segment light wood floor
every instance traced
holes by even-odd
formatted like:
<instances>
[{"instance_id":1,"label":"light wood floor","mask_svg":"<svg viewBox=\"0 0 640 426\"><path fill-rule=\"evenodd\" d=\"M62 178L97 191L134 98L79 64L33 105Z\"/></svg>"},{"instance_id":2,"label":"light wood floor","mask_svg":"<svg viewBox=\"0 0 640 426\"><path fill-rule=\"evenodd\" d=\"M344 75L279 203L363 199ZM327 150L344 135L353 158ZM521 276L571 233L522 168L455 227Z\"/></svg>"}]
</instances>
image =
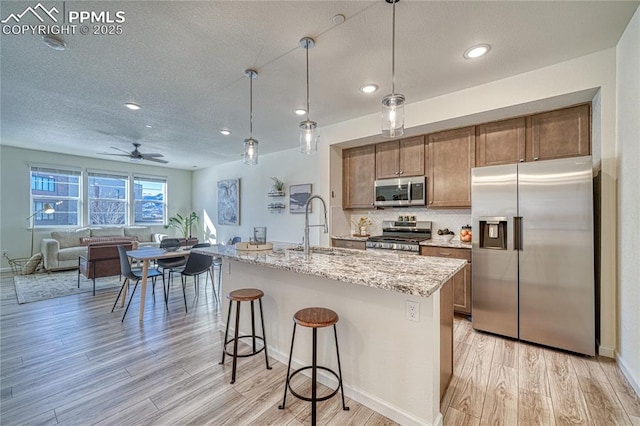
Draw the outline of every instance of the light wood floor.
<instances>
[{"instance_id":1,"label":"light wood floor","mask_svg":"<svg viewBox=\"0 0 640 426\"><path fill-rule=\"evenodd\" d=\"M189 313L185 315L181 291L178 285L171 291L169 312L165 311L160 293L154 303L148 294L144 324L138 324L136 297L124 323L120 323L121 311L109 313L116 293L112 290L100 292L94 297L89 293L21 305L17 303L11 275L1 274L0 279L0 424L5 425L59 424L74 425L165 425L169 424L262 425L301 425L310 422L309 404L287 395L287 410L280 410L286 366L271 359L273 370L264 369L264 357L258 356L240 360L237 382L230 386L230 362L218 366L221 354L220 311L209 286L196 300L192 286L188 288ZM441 405L445 425L482 424L526 425L583 424L587 425L640 424L640 401L612 361L605 358L589 359L475 332L466 320L457 318L455 324L455 375ZM353 401L347 401L351 411L341 411L339 397L319 404L319 423L327 425L393 425L388 419ZM297 376L295 385L303 393L309 388L308 380Z\"/></svg>"}]
</instances>

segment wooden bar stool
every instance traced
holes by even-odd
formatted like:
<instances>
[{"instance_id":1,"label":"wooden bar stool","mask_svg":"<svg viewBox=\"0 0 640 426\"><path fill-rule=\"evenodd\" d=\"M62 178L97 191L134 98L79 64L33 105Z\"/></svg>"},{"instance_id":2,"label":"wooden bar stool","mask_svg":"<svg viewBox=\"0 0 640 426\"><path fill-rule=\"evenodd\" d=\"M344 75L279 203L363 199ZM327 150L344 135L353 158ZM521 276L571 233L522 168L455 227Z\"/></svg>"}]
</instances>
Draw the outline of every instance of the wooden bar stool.
<instances>
[{"instance_id":1,"label":"wooden bar stool","mask_svg":"<svg viewBox=\"0 0 640 426\"><path fill-rule=\"evenodd\" d=\"M312 425L316 425L316 410L317 402L326 400L334 396L340 389L342 396L342 402L343 410L349 410L345 403L338 343L336 325L340 318L337 313L329 309L317 307L303 309L296 312L293 317L294 323L291 346L288 365L287 375L284 392L283 403L279 406L280 410L285 408L287 389L298 398L312 403ZM326 367L317 365L317 329L323 327L328 327L333 325L338 366L338 374ZM290 374L292 356L297 325L312 328L312 365L299 368ZM293 376L307 369L312 369L312 391L311 398L300 395L292 389L290 382ZM317 369L325 370L330 373L338 380L338 384L337 388L327 395L322 397L317 397Z\"/></svg>"},{"instance_id":2,"label":"wooden bar stool","mask_svg":"<svg viewBox=\"0 0 640 426\"><path fill-rule=\"evenodd\" d=\"M232 375L231 384L235 384L237 361L237 357L247 357L252 356L264 351L265 355L265 360L267 369L271 369L268 360L267 347L262 304L262 298L264 294L260 289L238 289L229 293L227 297L230 301L222 354L222 361L218 364L224 364L226 354L233 357ZM240 308L240 302L251 301L251 321L252 331L251 335L239 336ZM238 354L238 345L239 339L252 338L252 352L245 354ZM260 310L260 317L262 329L262 337L256 335L255 326L254 301L258 299ZM234 337L228 340L228 334L232 308L234 300L236 303L236 313ZM230 342L234 342L233 353L229 353L226 348ZM261 340L263 344L262 348L257 349L256 344L256 340Z\"/></svg>"}]
</instances>

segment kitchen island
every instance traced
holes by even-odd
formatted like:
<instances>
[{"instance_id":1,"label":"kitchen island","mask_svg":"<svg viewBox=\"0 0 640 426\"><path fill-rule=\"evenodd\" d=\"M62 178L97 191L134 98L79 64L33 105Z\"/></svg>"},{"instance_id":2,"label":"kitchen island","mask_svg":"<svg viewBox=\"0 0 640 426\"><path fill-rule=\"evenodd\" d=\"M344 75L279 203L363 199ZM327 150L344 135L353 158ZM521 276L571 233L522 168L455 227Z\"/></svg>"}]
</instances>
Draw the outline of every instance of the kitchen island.
<instances>
[{"instance_id":1,"label":"kitchen island","mask_svg":"<svg viewBox=\"0 0 640 426\"><path fill-rule=\"evenodd\" d=\"M223 258L222 275L224 293L240 288L254 287L264 291L265 322L269 354L285 364L288 358L294 313L304 307L320 306L329 308L339 313L338 334L345 392L347 396L402 424L436 425L442 421L439 409L440 396L450 377L452 358L452 294L450 281L465 265L466 261L405 254L369 252L359 250L315 248L307 255L284 244L275 244L272 251L237 251L234 246L216 246L193 251ZM336 365L333 334L322 329L319 333L319 362L332 368ZM300 330L297 336L292 365L296 368L310 364L310 334ZM246 333L250 326L248 309L244 309L240 332ZM407 319L407 301L416 306L414 321ZM330 376L323 376L318 380L332 387L336 384ZM224 313L228 308L228 301L224 299Z\"/></svg>"}]
</instances>

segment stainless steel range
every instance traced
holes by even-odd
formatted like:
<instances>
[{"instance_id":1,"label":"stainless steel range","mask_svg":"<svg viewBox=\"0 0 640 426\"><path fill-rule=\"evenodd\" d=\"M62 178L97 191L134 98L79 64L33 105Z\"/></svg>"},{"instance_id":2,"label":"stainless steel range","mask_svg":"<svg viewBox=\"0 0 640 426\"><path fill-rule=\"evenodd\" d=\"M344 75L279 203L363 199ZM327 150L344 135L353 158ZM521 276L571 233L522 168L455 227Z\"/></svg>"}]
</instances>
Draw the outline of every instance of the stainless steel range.
<instances>
[{"instance_id":1,"label":"stainless steel range","mask_svg":"<svg viewBox=\"0 0 640 426\"><path fill-rule=\"evenodd\" d=\"M382 235L369 237L366 243L367 249L373 249L396 250L419 253L419 242L426 240L431 239L431 221L383 221L383 231Z\"/></svg>"}]
</instances>

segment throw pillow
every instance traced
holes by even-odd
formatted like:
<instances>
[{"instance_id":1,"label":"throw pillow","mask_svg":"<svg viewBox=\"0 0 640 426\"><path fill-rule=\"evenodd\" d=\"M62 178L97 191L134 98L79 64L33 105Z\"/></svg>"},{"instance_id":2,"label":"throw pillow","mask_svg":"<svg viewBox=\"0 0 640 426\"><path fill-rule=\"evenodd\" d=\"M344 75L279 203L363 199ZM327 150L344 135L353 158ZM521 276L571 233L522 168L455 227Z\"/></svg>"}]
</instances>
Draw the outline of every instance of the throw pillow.
<instances>
[{"instance_id":1,"label":"throw pillow","mask_svg":"<svg viewBox=\"0 0 640 426\"><path fill-rule=\"evenodd\" d=\"M25 263L26 264L22 267L21 274L24 275L33 274L42 260L43 256L42 257L42 253L38 253L34 255Z\"/></svg>"}]
</instances>

